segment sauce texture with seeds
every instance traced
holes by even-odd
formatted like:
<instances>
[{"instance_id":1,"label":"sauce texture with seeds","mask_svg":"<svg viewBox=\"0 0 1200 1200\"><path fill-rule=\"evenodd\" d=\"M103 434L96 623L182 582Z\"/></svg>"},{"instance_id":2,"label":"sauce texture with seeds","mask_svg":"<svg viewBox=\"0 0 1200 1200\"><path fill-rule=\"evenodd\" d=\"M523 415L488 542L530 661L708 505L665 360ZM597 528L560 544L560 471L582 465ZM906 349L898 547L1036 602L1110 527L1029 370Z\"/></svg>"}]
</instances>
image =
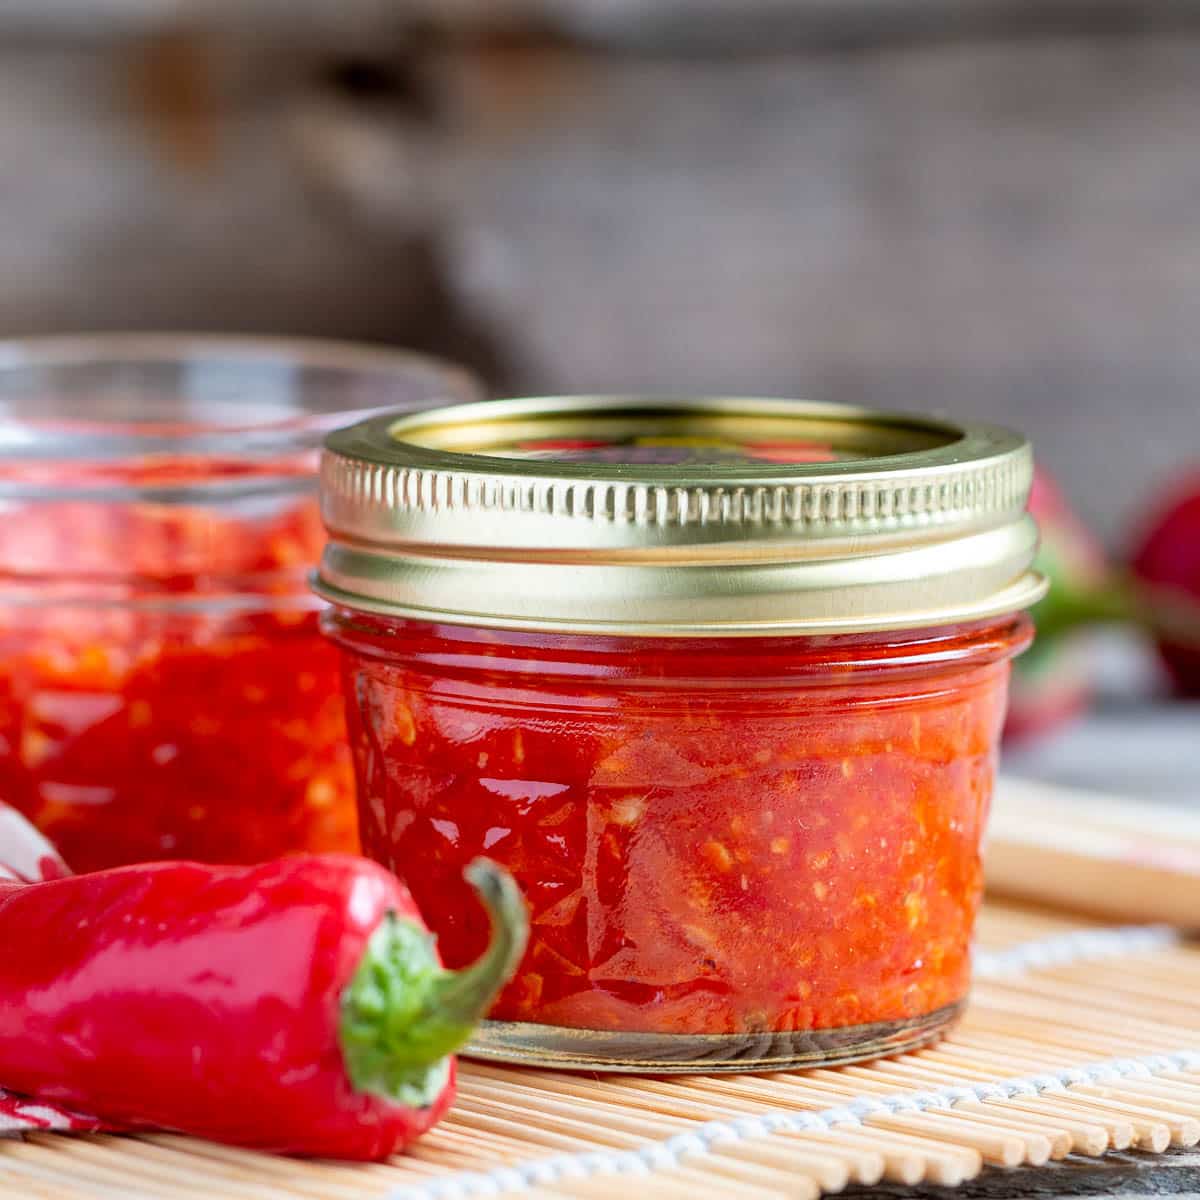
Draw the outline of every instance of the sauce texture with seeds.
<instances>
[{"instance_id":1,"label":"sauce texture with seeds","mask_svg":"<svg viewBox=\"0 0 1200 1200\"><path fill-rule=\"evenodd\" d=\"M247 864L295 851L355 851L359 845L336 651L318 632L316 602L307 589L306 572L318 558L324 535L312 496L292 494L285 501L221 509L139 501L31 503L0 527L0 794L43 830L78 872L163 857ZM190 483L222 472L221 464L172 460L129 470L129 485ZM295 474L311 477L312 462L296 462Z\"/></svg>"},{"instance_id":2,"label":"sauce texture with seeds","mask_svg":"<svg viewBox=\"0 0 1200 1200\"><path fill-rule=\"evenodd\" d=\"M658 640L514 633L428 625L332 610L324 620L342 647L365 850L403 876L435 929L446 963L459 966L480 953L488 933L460 879L463 865L483 853L512 870L530 903L531 936L524 962L492 1010L492 1018L598 1030L715 1034L836 1028L924 1016L962 1000L969 982L969 943L981 889L980 844L992 787L1011 656L1028 644L1031 626L1023 616L953 628L838 637Z\"/></svg>"}]
</instances>

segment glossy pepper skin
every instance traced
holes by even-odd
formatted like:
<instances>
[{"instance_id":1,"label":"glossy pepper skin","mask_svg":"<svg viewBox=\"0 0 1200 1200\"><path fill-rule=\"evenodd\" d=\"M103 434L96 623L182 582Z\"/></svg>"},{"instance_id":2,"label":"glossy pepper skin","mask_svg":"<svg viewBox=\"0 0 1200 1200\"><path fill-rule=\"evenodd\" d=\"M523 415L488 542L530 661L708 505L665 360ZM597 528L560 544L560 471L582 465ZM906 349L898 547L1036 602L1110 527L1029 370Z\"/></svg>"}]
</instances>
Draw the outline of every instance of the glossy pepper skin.
<instances>
[{"instance_id":1,"label":"glossy pepper skin","mask_svg":"<svg viewBox=\"0 0 1200 1200\"><path fill-rule=\"evenodd\" d=\"M0 1086L80 1109L131 1128L169 1129L257 1149L299 1155L375 1161L395 1152L436 1123L454 1097L454 1064L450 1054L465 1039L524 949L524 907L512 881L489 862L472 863L470 876L491 913L495 934L487 954L462 973L445 972L410 894L391 873L361 858L329 855L290 858L249 868L166 861L35 883L0 882Z\"/></svg>"},{"instance_id":2,"label":"glossy pepper skin","mask_svg":"<svg viewBox=\"0 0 1200 1200\"><path fill-rule=\"evenodd\" d=\"M1143 612L1143 619L1154 636L1162 660L1179 694L1200 697L1200 467L1177 481L1166 494L1139 537L1130 563Z\"/></svg>"}]
</instances>

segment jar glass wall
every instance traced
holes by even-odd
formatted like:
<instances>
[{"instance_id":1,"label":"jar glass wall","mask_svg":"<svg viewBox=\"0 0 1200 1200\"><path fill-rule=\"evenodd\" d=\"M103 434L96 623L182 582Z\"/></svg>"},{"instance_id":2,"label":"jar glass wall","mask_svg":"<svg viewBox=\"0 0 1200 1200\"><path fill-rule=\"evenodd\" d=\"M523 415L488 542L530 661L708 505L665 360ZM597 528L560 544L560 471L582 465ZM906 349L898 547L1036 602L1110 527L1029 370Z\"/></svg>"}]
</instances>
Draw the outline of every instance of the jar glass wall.
<instances>
[{"instance_id":1,"label":"jar glass wall","mask_svg":"<svg viewBox=\"0 0 1200 1200\"><path fill-rule=\"evenodd\" d=\"M1027 645L1032 628L1021 615L953 627L831 637L659 639L519 633L397 620L334 607L325 626L342 648L365 851L402 874L430 919L449 965L468 963L486 944L487 924L462 882L462 868L477 855L488 855L513 871L530 903L532 935L525 959L472 1050L477 1054L564 1066L620 1065L622 1069L796 1064L871 1055L921 1042L952 1020L968 989L970 939L982 886L980 845L993 779L1011 657Z\"/></svg>"},{"instance_id":2,"label":"jar glass wall","mask_svg":"<svg viewBox=\"0 0 1200 1200\"><path fill-rule=\"evenodd\" d=\"M322 468L322 515L330 537L313 583L330 604L322 626L341 648L364 849L407 880L453 965L467 962L484 947L486 924L460 881L464 865L483 854L509 867L528 896L532 933L525 958L470 1050L484 1057L588 1070L747 1070L841 1062L915 1047L947 1027L967 995L971 936L982 885L980 852L1012 659L1032 636L1024 611L1046 588L1032 566L1038 534L1026 508L1033 463L1027 442L1007 429L811 402L742 397L529 397L400 417L385 414L329 436Z\"/></svg>"},{"instance_id":3,"label":"jar glass wall","mask_svg":"<svg viewBox=\"0 0 1200 1200\"><path fill-rule=\"evenodd\" d=\"M354 850L358 843L335 653L317 634L317 602L306 586L323 539L315 495L316 450L326 431L379 407L413 408L474 398L474 385L457 371L413 356L341 345L218 338L118 336L0 344L0 793L53 838L72 867L83 870L164 856L247 862L297 850Z\"/></svg>"}]
</instances>

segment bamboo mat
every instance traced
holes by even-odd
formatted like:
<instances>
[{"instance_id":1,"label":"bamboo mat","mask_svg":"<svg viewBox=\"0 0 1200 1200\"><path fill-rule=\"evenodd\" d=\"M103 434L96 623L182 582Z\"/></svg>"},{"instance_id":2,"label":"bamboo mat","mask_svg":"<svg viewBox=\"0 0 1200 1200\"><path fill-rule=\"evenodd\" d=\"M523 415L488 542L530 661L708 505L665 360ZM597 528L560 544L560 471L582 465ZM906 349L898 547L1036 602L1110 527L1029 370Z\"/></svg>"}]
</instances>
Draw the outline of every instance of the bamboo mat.
<instances>
[{"instance_id":1,"label":"bamboo mat","mask_svg":"<svg viewBox=\"0 0 1200 1200\"><path fill-rule=\"evenodd\" d=\"M534 1200L652 1196L811 1200L855 1183L960 1184L991 1166L1039 1165L1070 1153L1097 1156L1109 1150L1157 1151L1200 1143L1200 941L1191 947L1169 924L1105 925L1103 913L1134 912L1142 919L1186 919L1200 900L1200 822L1173 811L1152 820L1147 808L1005 781L999 793L989 846L989 879L1023 903L989 901L980 919L974 991L964 1021L939 1044L913 1054L832 1070L760 1075L604 1076L568 1075L462 1062L458 1102L443 1123L402 1156L384 1164L301 1163L166 1134L147 1136L36 1134L0 1142L0 1200L434 1200L453 1196L522 1195ZM1060 902L1068 896L1101 916L1093 918L1028 907L1028 900ZM1103 818L1104 834L1079 838Z\"/></svg>"},{"instance_id":2,"label":"bamboo mat","mask_svg":"<svg viewBox=\"0 0 1200 1200\"><path fill-rule=\"evenodd\" d=\"M838 1069L756 1076L584 1077L463 1063L459 1100L446 1121L409 1152L384 1165L354 1165L286 1160L169 1135L131 1137L36 1134L0 1143L0 1197L53 1200L210 1200L214 1197L270 1200L431 1200L435 1197L510 1194L533 1198L616 1197L630 1193L668 1197L814 1198L854 1183L959 1184L992 1164L1010 1166L1129 1148L1153 1152L1200 1141L1200 954L1163 926L1117 927L991 903L981 918L978 979L967 1016L938 1046L890 1060Z\"/></svg>"}]
</instances>

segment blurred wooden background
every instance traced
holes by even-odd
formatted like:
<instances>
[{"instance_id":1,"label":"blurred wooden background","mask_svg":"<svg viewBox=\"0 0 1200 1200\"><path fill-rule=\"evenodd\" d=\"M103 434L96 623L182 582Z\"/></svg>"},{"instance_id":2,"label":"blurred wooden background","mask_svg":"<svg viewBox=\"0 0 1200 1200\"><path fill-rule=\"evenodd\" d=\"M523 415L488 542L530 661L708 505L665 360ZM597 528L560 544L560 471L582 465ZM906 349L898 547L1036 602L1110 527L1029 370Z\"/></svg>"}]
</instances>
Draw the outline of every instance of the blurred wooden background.
<instances>
[{"instance_id":1,"label":"blurred wooden background","mask_svg":"<svg viewBox=\"0 0 1200 1200\"><path fill-rule=\"evenodd\" d=\"M1024 427L1097 527L1117 542L1156 478L1200 456L1200 4L1148 0L337 0L7 0L0 20L0 334L127 326L331 334L410 344L456 356L484 371L499 390L692 390L801 395L987 416Z\"/></svg>"}]
</instances>

